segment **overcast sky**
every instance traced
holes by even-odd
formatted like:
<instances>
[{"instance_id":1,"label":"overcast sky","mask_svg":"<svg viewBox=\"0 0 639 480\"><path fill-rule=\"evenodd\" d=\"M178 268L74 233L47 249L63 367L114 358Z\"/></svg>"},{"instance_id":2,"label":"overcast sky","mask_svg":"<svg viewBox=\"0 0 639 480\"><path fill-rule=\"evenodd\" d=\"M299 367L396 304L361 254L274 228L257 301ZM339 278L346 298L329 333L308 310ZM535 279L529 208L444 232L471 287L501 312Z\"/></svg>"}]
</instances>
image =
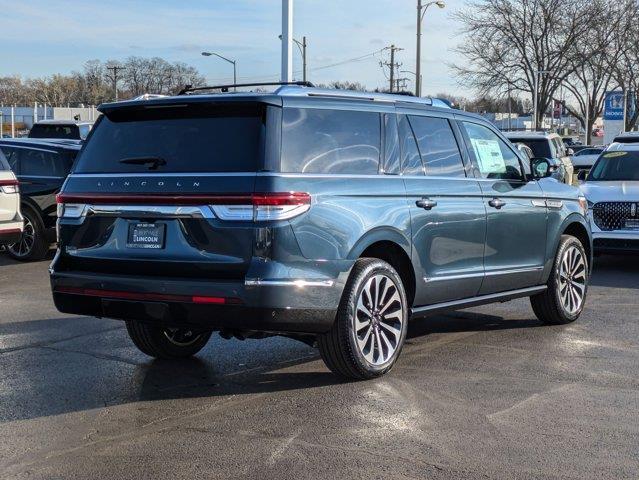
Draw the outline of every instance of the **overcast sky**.
<instances>
[{"instance_id":1,"label":"overcast sky","mask_svg":"<svg viewBox=\"0 0 639 480\"><path fill-rule=\"evenodd\" d=\"M232 66L214 57L201 57L201 50L209 50L237 60L239 81L278 80L280 66L281 1L277 0L31 0L26 1L0 0L0 25L2 36L0 51L0 75L42 76L79 70L87 59L123 59L129 56L159 56L171 61L182 61L198 68L210 83L232 80ZM387 54L370 56L362 60L328 68L317 68L372 53L392 43L405 49L398 56L405 70L415 71L415 44L416 0L295 0L294 34L296 38L308 37L309 79L317 83L339 80L359 81L370 88L387 85L378 63ZM426 13L422 51L423 93L432 94L441 92L466 93L455 81L446 63L458 60L453 49L458 41L458 26L449 15L462 6L464 0L447 0L447 7L442 10L433 6ZM301 55L295 50L295 70L301 70ZM412 79L408 85L412 90L414 77L410 74L404 74Z\"/></svg>"}]
</instances>

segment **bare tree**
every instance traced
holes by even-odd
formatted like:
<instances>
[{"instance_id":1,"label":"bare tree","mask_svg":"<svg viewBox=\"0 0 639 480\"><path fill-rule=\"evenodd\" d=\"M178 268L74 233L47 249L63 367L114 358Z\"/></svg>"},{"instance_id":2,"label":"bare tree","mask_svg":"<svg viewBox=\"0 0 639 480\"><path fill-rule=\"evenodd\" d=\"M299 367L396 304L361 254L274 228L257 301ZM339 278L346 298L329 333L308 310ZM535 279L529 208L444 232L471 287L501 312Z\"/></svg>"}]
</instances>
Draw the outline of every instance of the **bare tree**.
<instances>
[{"instance_id":1,"label":"bare tree","mask_svg":"<svg viewBox=\"0 0 639 480\"><path fill-rule=\"evenodd\" d=\"M592 18L590 19L588 36L581 41L574 44L568 54L572 64L570 68L571 73L567 76L563 84L574 99L576 107L568 103L567 108L569 112L579 120L586 133L586 143L590 143L593 124L602 111L606 92L615 85L614 72L623 52L628 45L626 39L617 33L627 24L627 8L631 0L622 1L616 0L594 0L591 8Z\"/></svg>"},{"instance_id":2,"label":"bare tree","mask_svg":"<svg viewBox=\"0 0 639 480\"><path fill-rule=\"evenodd\" d=\"M593 0L483 0L469 0L464 8L454 15L463 24L462 32L465 38L458 50L466 59L465 64L452 65L463 83L476 89L481 96L492 95L502 95L508 90L530 94L534 98L535 87L538 82L538 113L547 110L554 94L562 83L573 71L574 65L569 55L577 43L587 37L593 12ZM539 114L534 121L534 127L539 128Z\"/></svg>"},{"instance_id":3,"label":"bare tree","mask_svg":"<svg viewBox=\"0 0 639 480\"><path fill-rule=\"evenodd\" d=\"M620 52L619 57L613 67L613 73L615 81L619 88L627 94L628 103L627 107L628 115L626 119L626 130L632 130L637 124L639 120L639 4L629 1L626 8L625 21L621 28L615 31L616 35L615 41L626 45Z\"/></svg>"}]
</instances>

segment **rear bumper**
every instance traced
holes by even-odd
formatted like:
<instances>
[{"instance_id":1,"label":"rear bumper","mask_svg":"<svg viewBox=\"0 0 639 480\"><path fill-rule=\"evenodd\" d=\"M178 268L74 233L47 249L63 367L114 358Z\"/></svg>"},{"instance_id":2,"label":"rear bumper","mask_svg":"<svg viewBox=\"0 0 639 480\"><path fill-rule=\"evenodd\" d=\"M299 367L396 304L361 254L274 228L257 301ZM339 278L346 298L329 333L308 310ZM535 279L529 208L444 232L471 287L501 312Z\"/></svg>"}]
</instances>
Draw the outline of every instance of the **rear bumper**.
<instances>
[{"instance_id":1,"label":"rear bumper","mask_svg":"<svg viewBox=\"0 0 639 480\"><path fill-rule=\"evenodd\" d=\"M331 329L348 272L344 272L333 279L326 278L309 280L280 279L276 280L212 281L125 276L66 271L55 272L55 260L51 269L51 282L54 302L59 311L66 313L126 320L135 320L173 326L189 325L214 330L230 329L282 333L322 333Z\"/></svg>"},{"instance_id":2,"label":"rear bumper","mask_svg":"<svg viewBox=\"0 0 639 480\"><path fill-rule=\"evenodd\" d=\"M23 222L22 221L18 222L4 223L0 224L0 245L10 245L14 243L18 242L21 237L23 229Z\"/></svg>"}]
</instances>

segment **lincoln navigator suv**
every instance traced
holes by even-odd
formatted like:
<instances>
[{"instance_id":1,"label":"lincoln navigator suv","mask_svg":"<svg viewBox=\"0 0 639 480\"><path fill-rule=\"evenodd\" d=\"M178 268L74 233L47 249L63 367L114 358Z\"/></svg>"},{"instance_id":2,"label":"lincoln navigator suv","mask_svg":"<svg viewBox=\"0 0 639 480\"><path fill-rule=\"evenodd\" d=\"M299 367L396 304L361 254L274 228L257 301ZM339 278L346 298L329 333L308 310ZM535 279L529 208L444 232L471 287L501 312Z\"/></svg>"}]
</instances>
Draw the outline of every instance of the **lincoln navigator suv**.
<instances>
[{"instance_id":1,"label":"lincoln navigator suv","mask_svg":"<svg viewBox=\"0 0 639 480\"><path fill-rule=\"evenodd\" d=\"M201 351L214 331L226 338L257 338L280 334L317 346L326 365L338 375L359 380L381 375L393 368L402 350L410 320L448 310L530 296L534 312L543 324L563 324L576 320L584 307L590 272L592 245L586 202L574 188L550 178L550 164L544 159L524 160L510 142L484 118L456 110L432 105L431 99L319 89L307 85L281 85L273 94L187 89L174 97L106 103L58 197L58 250L50 268L53 298L60 312L124 320L131 339L142 352L157 358L184 358Z\"/></svg>"}]
</instances>

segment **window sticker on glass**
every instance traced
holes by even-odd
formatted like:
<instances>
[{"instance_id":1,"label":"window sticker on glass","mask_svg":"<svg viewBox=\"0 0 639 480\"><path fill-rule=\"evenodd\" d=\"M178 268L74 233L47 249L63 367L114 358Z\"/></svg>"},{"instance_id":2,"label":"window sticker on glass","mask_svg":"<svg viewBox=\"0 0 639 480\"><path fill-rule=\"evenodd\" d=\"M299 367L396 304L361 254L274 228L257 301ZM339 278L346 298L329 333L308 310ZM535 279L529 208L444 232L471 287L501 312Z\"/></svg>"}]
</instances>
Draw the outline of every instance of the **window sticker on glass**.
<instances>
[{"instance_id":1,"label":"window sticker on glass","mask_svg":"<svg viewBox=\"0 0 639 480\"><path fill-rule=\"evenodd\" d=\"M472 138L471 140L479 166L481 172L500 173L506 173L506 164L498 141L494 140L480 139L476 139Z\"/></svg>"}]
</instances>

